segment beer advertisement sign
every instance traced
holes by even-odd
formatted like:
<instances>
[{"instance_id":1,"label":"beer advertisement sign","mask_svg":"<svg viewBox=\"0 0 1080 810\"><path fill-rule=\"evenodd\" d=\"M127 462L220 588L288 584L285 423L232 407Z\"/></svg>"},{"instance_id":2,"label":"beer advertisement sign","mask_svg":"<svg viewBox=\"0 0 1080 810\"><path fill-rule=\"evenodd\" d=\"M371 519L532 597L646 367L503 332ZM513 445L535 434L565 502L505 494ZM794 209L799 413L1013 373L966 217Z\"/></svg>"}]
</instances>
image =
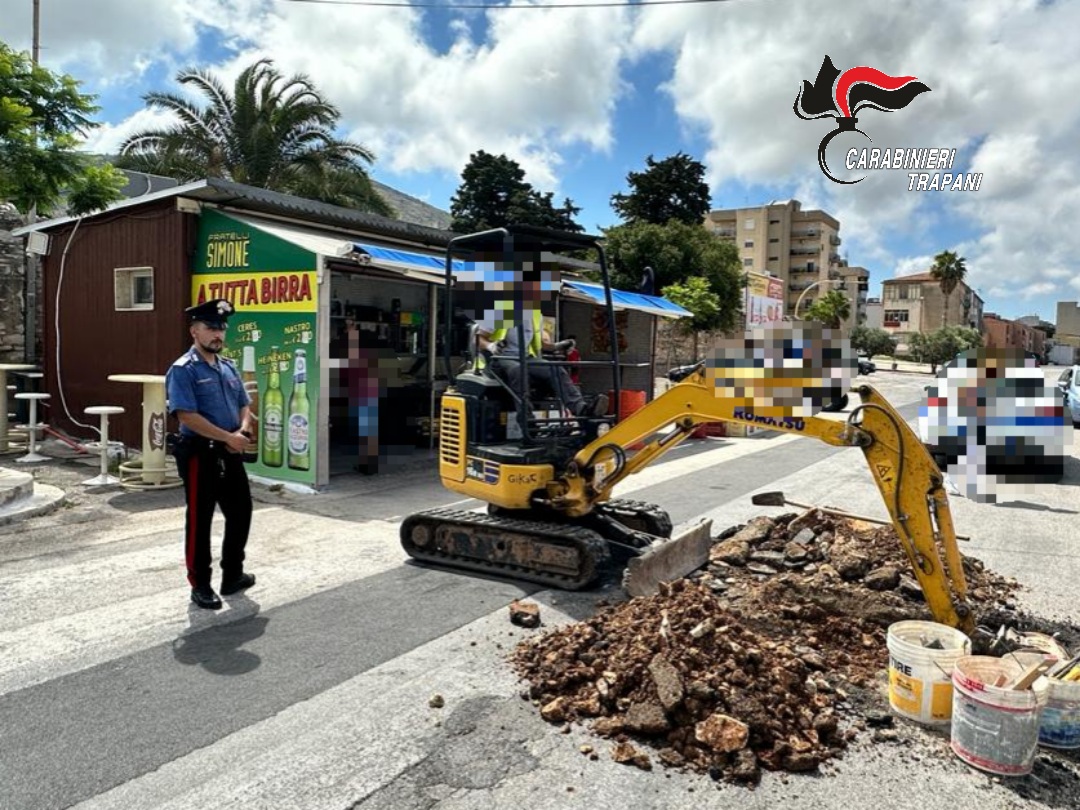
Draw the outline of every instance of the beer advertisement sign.
<instances>
[{"instance_id":1,"label":"beer advertisement sign","mask_svg":"<svg viewBox=\"0 0 1080 810\"><path fill-rule=\"evenodd\" d=\"M199 238L192 280L192 304L220 298L230 301L237 312L230 317L223 355L236 363L250 397L256 430L246 455L248 472L260 476L314 486L316 482L316 412L318 400L319 360L316 323L318 297L315 254L215 211L204 211L200 218Z\"/></svg>"}]
</instances>

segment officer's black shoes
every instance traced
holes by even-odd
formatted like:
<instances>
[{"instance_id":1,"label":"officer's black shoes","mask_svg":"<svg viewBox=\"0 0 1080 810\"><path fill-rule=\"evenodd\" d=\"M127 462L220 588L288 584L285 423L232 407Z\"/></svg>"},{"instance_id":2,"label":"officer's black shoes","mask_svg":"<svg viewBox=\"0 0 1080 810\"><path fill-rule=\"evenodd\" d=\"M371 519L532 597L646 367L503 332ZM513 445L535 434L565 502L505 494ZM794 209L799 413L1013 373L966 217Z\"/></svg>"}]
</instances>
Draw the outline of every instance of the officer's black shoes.
<instances>
[{"instance_id":1,"label":"officer's black shoes","mask_svg":"<svg viewBox=\"0 0 1080 810\"><path fill-rule=\"evenodd\" d=\"M255 576L249 573L245 573L233 579L222 582L220 593L223 595L231 595L254 585L256 580Z\"/></svg>"},{"instance_id":2,"label":"officer's black shoes","mask_svg":"<svg viewBox=\"0 0 1080 810\"><path fill-rule=\"evenodd\" d=\"M606 415L608 408L609 400L606 394L600 394L597 397L593 405L591 412L593 416L600 417Z\"/></svg>"},{"instance_id":3,"label":"officer's black shoes","mask_svg":"<svg viewBox=\"0 0 1080 810\"><path fill-rule=\"evenodd\" d=\"M210 585L201 585L192 589L191 594L191 601L201 608L211 610L219 610L222 606L222 602Z\"/></svg>"}]
</instances>

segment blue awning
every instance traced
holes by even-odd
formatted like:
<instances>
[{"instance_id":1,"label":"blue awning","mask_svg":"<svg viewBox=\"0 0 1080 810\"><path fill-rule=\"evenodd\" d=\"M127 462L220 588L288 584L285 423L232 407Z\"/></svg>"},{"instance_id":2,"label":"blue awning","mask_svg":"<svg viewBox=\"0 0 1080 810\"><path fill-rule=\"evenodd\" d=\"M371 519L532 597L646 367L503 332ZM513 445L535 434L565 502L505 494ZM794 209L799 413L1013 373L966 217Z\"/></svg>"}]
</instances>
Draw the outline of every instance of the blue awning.
<instances>
[{"instance_id":1,"label":"blue awning","mask_svg":"<svg viewBox=\"0 0 1080 810\"><path fill-rule=\"evenodd\" d=\"M640 311L664 317L690 317L692 313L662 297L612 289L612 300L614 308ZM602 285L576 281L563 281L564 292L568 288L583 295L594 303L606 305L604 289Z\"/></svg>"},{"instance_id":2,"label":"blue awning","mask_svg":"<svg viewBox=\"0 0 1080 810\"><path fill-rule=\"evenodd\" d=\"M353 243L356 254L369 257L365 262L377 267L406 272L415 271L421 274L420 278L434 282L438 282L445 278L445 259L441 256L429 255L406 250L362 243ZM460 260L453 260L452 267L455 274L461 272L466 264Z\"/></svg>"}]
</instances>

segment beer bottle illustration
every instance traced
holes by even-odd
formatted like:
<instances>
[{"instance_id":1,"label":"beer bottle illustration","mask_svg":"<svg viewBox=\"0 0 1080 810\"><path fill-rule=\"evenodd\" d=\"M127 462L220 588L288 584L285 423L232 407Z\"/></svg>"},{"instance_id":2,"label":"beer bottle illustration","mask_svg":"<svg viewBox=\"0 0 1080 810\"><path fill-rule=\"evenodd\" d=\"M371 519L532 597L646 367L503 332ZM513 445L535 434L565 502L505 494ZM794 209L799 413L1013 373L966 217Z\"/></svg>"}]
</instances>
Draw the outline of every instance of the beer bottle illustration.
<instances>
[{"instance_id":1,"label":"beer bottle illustration","mask_svg":"<svg viewBox=\"0 0 1080 810\"><path fill-rule=\"evenodd\" d=\"M288 465L291 469L310 470L310 409L306 385L306 351L298 348L295 352L292 392L289 401L288 418Z\"/></svg>"},{"instance_id":2,"label":"beer bottle illustration","mask_svg":"<svg viewBox=\"0 0 1080 810\"><path fill-rule=\"evenodd\" d=\"M257 461L258 455L260 434L259 429L260 416L258 383L257 379L255 349L254 345L243 346L242 371L241 375L244 388L251 400L249 407L252 416L251 423L251 434L245 453L245 461Z\"/></svg>"},{"instance_id":3,"label":"beer bottle illustration","mask_svg":"<svg viewBox=\"0 0 1080 810\"><path fill-rule=\"evenodd\" d=\"M262 401L261 431L262 439L262 463L270 467L281 467L283 462L283 440L284 398L280 386L279 362L277 358L277 346L271 348L271 360L268 371L268 386Z\"/></svg>"}]
</instances>

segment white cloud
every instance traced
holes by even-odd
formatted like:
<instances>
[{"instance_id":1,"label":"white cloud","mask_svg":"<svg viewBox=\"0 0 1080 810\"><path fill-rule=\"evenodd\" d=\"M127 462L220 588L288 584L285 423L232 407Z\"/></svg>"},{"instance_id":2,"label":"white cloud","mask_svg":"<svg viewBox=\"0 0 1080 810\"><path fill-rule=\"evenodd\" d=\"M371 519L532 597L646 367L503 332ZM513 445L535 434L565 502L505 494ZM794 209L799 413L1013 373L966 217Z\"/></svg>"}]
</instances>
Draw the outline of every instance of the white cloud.
<instances>
[{"instance_id":1,"label":"white cloud","mask_svg":"<svg viewBox=\"0 0 1080 810\"><path fill-rule=\"evenodd\" d=\"M927 234L945 218L973 229L979 235L964 246L971 283L1009 295L1053 294L1060 280L1075 272L1080 251L1080 229L1061 226L1072 219L1080 201L1080 61L1075 59L1080 3L1039 4L1032 0L999 0L976 4L944 4L931 0L917 0L903 4L859 4L835 0L810 4L747 3L646 9L634 33L634 52L675 51L674 75L667 86L679 115L708 132L710 183L715 186L726 180L812 189L816 204L840 218L845 245L856 265L873 260L902 272L926 269L924 253L952 247L927 244ZM839 186L824 180L815 162L817 143L833 125L831 121L800 121L790 111L802 79L813 81L826 52L839 70L865 63L895 75L915 75L932 88L899 112L863 111L858 124L874 139L873 146L947 146L971 158L971 170L984 172L982 190L971 194L908 192L905 174L878 172L856 186ZM843 20L843 26L822 26L822 20ZM911 247L896 250L897 238Z\"/></svg>"}]
</instances>

